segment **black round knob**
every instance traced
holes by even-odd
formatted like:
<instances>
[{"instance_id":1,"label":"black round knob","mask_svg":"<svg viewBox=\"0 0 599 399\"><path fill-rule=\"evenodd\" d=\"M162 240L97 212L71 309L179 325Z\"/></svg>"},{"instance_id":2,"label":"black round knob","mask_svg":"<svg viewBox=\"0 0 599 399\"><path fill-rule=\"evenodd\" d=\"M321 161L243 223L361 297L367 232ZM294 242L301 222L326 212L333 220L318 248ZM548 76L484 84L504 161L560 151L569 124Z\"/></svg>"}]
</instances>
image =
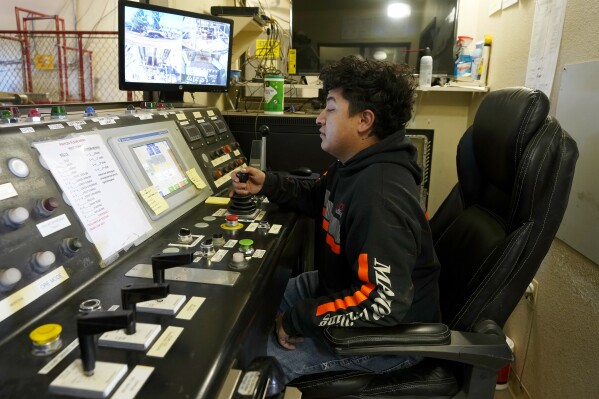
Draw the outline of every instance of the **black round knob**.
<instances>
[{"instance_id":1,"label":"black round knob","mask_svg":"<svg viewBox=\"0 0 599 399\"><path fill-rule=\"evenodd\" d=\"M270 128L266 125L261 125L258 129L262 136L267 136L270 132Z\"/></svg>"},{"instance_id":2,"label":"black round knob","mask_svg":"<svg viewBox=\"0 0 599 399\"><path fill-rule=\"evenodd\" d=\"M243 183L247 182L249 178L249 174L244 172L237 172L236 175L239 179L239 181Z\"/></svg>"},{"instance_id":3,"label":"black round knob","mask_svg":"<svg viewBox=\"0 0 599 399\"><path fill-rule=\"evenodd\" d=\"M187 228L181 228L179 232L179 236L187 236L191 234L190 230Z\"/></svg>"}]
</instances>

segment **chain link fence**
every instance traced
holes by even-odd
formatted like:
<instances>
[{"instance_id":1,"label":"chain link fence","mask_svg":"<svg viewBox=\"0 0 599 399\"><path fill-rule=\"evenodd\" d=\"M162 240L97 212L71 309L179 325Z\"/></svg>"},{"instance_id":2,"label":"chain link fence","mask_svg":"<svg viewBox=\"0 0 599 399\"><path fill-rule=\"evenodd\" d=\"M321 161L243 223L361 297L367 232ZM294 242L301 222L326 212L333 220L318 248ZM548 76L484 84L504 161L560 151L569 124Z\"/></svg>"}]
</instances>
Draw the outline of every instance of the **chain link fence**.
<instances>
[{"instance_id":1,"label":"chain link fence","mask_svg":"<svg viewBox=\"0 0 599 399\"><path fill-rule=\"evenodd\" d=\"M118 32L51 31L38 32L24 31L0 31L0 92L25 94L30 102L38 104L75 102L79 103L137 101L143 98L142 92L129 92L118 90Z\"/></svg>"}]
</instances>

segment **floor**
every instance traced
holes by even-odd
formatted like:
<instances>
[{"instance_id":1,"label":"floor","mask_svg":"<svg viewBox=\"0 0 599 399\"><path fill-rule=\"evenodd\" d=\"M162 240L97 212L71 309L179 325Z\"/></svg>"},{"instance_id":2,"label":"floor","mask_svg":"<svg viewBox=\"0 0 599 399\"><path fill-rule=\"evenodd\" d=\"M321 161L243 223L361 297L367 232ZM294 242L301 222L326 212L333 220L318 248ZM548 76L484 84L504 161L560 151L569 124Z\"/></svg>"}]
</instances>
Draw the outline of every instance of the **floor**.
<instances>
[{"instance_id":1,"label":"floor","mask_svg":"<svg viewBox=\"0 0 599 399\"><path fill-rule=\"evenodd\" d=\"M506 390L496 390L496 392L494 396L494 399L513 399L513 398L508 389L504 389Z\"/></svg>"}]
</instances>

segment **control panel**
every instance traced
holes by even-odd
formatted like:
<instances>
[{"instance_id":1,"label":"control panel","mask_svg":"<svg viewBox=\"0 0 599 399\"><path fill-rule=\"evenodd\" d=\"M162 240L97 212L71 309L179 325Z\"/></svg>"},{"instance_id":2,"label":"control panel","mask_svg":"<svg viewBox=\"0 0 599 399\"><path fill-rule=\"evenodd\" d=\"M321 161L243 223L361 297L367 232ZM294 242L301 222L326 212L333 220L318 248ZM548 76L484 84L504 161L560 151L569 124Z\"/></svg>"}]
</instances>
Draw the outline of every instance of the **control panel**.
<instances>
[{"instance_id":1,"label":"control panel","mask_svg":"<svg viewBox=\"0 0 599 399\"><path fill-rule=\"evenodd\" d=\"M182 396L212 398L222 394L229 370L246 365L255 357L265 354L266 337L289 273L295 257L293 246L296 216L259 199L235 196L231 204L205 201L230 190L230 176L248 162L217 108L109 110L101 113L87 108L84 115L69 115L60 106L46 118L32 111L26 116L4 114L0 124L0 290L0 397L87 397L150 398Z\"/></svg>"}]
</instances>

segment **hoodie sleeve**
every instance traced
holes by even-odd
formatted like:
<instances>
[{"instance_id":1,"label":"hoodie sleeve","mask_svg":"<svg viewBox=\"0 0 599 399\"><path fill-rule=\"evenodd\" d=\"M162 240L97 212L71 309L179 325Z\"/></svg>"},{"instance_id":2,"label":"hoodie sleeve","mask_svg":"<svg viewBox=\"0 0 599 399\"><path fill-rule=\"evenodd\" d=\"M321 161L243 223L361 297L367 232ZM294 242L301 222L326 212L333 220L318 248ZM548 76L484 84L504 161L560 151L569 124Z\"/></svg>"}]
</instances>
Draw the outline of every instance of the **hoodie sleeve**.
<instances>
[{"instance_id":1,"label":"hoodie sleeve","mask_svg":"<svg viewBox=\"0 0 599 399\"><path fill-rule=\"evenodd\" d=\"M420 251L420 242L423 213L414 194L397 182L392 180L388 183L382 173L375 177L371 174L368 186L372 190L355 190L351 205L347 211L341 234L340 256L345 258L346 264L350 266L351 280L350 288L321 297L302 301L284 314L283 327L290 334L300 334L311 336L318 334L320 329L327 326L358 327L395 325L401 321L411 307L414 291L412 273Z\"/></svg>"},{"instance_id":2,"label":"hoodie sleeve","mask_svg":"<svg viewBox=\"0 0 599 399\"><path fill-rule=\"evenodd\" d=\"M266 178L262 189L258 194L267 196L270 201L284 208L296 211L312 217L319 217L321 214L322 206L325 190L325 182L326 176L322 177L317 180L307 180L299 179L275 173L270 172L266 174Z\"/></svg>"}]
</instances>

